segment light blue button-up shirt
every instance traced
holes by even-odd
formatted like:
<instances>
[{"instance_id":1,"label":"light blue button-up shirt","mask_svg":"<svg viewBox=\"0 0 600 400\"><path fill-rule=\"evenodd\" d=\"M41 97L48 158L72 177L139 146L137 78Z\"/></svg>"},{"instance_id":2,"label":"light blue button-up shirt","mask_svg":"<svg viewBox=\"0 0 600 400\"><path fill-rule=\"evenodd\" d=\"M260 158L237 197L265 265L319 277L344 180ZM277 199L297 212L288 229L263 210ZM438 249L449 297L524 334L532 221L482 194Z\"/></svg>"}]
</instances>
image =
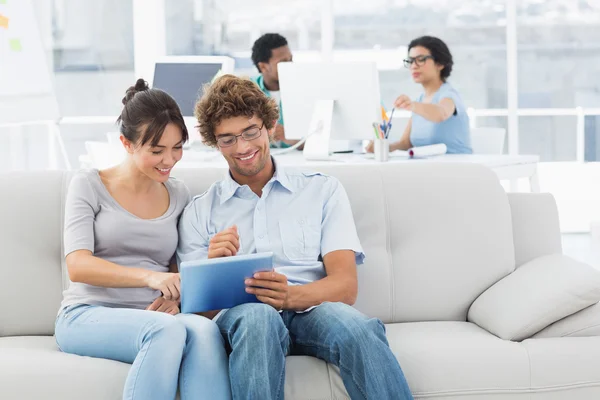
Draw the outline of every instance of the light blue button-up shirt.
<instances>
[{"instance_id":1,"label":"light blue button-up shirt","mask_svg":"<svg viewBox=\"0 0 600 400\"><path fill-rule=\"evenodd\" d=\"M322 257L330 252L338 250L354 250L357 264L362 264L364 256L357 233L348 197L342 185L336 178L318 173L301 172L275 165L275 174L263 189L262 196L258 197L247 185L241 186L231 178L229 172L225 179L212 185L205 193L195 197L183 212L179 225L179 243L177 254L179 262L207 258L209 242L214 235L236 224L241 241L238 254L248 254L260 252L272 252L275 270L287 276L289 284L306 284L326 277Z\"/></svg>"}]
</instances>

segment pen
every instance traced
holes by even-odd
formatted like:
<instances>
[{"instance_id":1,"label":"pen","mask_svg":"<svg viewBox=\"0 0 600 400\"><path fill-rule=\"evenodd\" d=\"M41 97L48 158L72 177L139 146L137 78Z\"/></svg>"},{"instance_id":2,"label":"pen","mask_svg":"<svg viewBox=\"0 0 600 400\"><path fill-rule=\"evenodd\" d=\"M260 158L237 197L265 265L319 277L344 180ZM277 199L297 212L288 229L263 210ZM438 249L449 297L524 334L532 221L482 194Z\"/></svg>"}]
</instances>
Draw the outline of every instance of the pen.
<instances>
[{"instance_id":1,"label":"pen","mask_svg":"<svg viewBox=\"0 0 600 400\"><path fill-rule=\"evenodd\" d=\"M384 139L385 137L383 130L382 131L381 126L378 126L379 138Z\"/></svg>"},{"instance_id":2,"label":"pen","mask_svg":"<svg viewBox=\"0 0 600 400\"><path fill-rule=\"evenodd\" d=\"M395 107L392 107L392 108L389 119L387 125L385 133L385 138L387 139L392 126L392 120L395 109Z\"/></svg>"},{"instance_id":3,"label":"pen","mask_svg":"<svg viewBox=\"0 0 600 400\"><path fill-rule=\"evenodd\" d=\"M375 136L378 140L379 138L378 130L377 128L377 124L375 123L372 124L374 130Z\"/></svg>"},{"instance_id":4,"label":"pen","mask_svg":"<svg viewBox=\"0 0 600 400\"><path fill-rule=\"evenodd\" d=\"M390 112L389 124L391 124L391 123L395 109L395 107L393 107L391 113Z\"/></svg>"}]
</instances>

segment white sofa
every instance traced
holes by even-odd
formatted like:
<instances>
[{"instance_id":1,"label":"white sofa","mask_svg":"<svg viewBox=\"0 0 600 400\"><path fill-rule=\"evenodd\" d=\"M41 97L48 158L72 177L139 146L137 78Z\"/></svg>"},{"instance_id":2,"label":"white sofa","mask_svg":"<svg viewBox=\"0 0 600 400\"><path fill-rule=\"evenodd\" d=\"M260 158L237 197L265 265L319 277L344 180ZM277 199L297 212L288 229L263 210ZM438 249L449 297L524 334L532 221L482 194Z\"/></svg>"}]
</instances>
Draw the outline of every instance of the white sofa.
<instances>
[{"instance_id":1,"label":"white sofa","mask_svg":"<svg viewBox=\"0 0 600 400\"><path fill-rule=\"evenodd\" d=\"M511 313L515 306L526 310L533 299L526 297L530 290L510 292L510 279L514 270L535 259L544 266L548 255L553 268L569 269L571 261L562 256L557 210L552 196L544 194L505 194L492 171L476 165L419 163L359 166L341 165L320 169L341 179L350 197L358 232L367 256L365 264L359 267L358 309L385 322L390 345L401 364L416 399L600 399L600 307L593 306L537 332L537 338L515 341L501 339L469 320L481 321L486 326L514 331ZM120 399L129 365L118 362L63 354L57 348L52 334L63 287L68 284L62 254L62 225L64 200L70 172L48 172L1 174L0 240L2 288L0 292L0 399ZM343 399L348 398L337 369L317 359L293 356L287 361L286 399ZM223 176L224 169L177 170L176 174L198 195L212 183ZM496 286L500 299L480 296L501 279L509 289ZM550 275L528 286L532 290L553 288Z\"/></svg>"}]
</instances>

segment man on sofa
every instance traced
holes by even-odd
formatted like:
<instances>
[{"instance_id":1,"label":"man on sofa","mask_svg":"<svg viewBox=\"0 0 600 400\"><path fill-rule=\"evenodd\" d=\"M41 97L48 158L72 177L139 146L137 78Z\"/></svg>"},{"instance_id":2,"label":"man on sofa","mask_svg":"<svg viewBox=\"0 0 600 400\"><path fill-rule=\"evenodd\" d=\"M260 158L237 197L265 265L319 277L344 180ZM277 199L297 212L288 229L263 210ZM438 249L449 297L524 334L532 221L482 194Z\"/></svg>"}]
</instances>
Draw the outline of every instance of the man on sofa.
<instances>
[{"instance_id":1,"label":"man on sofa","mask_svg":"<svg viewBox=\"0 0 600 400\"><path fill-rule=\"evenodd\" d=\"M413 399L402 371L388 344L383 323L377 319L370 319L351 307L357 296L357 267L364 259L346 192L337 179L318 173L304 173L282 168L270 155L270 143L278 117L277 105L249 80L225 74L209 87L195 107L203 142L219 149L229 165L229 173L225 179L212 185L208 191L192 200L180 218L179 261L230 256L260 252L273 252L275 271L257 274L246 282L247 291L256 295L262 303L252 303L206 314L215 318L230 353L230 380L234 399L284 399L285 357L291 354L317 357L338 366L346 389L352 399Z\"/></svg>"}]
</instances>

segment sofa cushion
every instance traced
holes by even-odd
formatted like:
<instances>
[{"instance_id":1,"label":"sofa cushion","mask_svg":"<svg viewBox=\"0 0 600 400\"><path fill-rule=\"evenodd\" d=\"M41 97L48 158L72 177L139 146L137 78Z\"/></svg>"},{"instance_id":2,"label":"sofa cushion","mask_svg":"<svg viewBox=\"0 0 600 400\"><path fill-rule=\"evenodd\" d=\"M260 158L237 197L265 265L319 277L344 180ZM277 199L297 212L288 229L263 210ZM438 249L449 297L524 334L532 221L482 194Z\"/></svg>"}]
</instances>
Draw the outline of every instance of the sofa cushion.
<instances>
[{"instance_id":1,"label":"sofa cushion","mask_svg":"<svg viewBox=\"0 0 600 400\"><path fill-rule=\"evenodd\" d=\"M563 338L529 339L521 342L529 355L530 365L530 374L531 390L540 394L539 398L570 399L600 399L600 337L567 337ZM553 397L549 393L561 394ZM585 397L582 393L589 393Z\"/></svg>"},{"instance_id":2,"label":"sofa cushion","mask_svg":"<svg viewBox=\"0 0 600 400\"><path fill-rule=\"evenodd\" d=\"M389 344L400 363L416 399L489 400L525 400L536 399L551 400L600 398L600 337L589 338L532 339L520 343L503 340L468 322L419 322L386 325Z\"/></svg>"},{"instance_id":3,"label":"sofa cushion","mask_svg":"<svg viewBox=\"0 0 600 400\"><path fill-rule=\"evenodd\" d=\"M559 254L538 258L523 265L514 272L494 285L480 296L473 304L467 319L503 339L519 341L527 338L551 324L600 301L600 272L592 267Z\"/></svg>"},{"instance_id":4,"label":"sofa cushion","mask_svg":"<svg viewBox=\"0 0 600 400\"><path fill-rule=\"evenodd\" d=\"M532 337L537 338L566 337L577 337L600 336L600 302L593 305L558 321L537 333Z\"/></svg>"},{"instance_id":5,"label":"sofa cushion","mask_svg":"<svg viewBox=\"0 0 600 400\"><path fill-rule=\"evenodd\" d=\"M473 324L464 322L425 322L387 325L388 339L391 347L401 364L416 399L489 400L509 399L514 400L536 399L551 400L600 398L600 337L545 339L529 339L520 343L501 340ZM108 360L70 355L59 351L52 336L42 337L0 337L0 398L7 399L17 398L28 399L47 398L68 400L83 399L120 399L129 368L128 364ZM349 398L344 388L338 369L315 358L294 356L287 359L285 398L293 400L345 400Z\"/></svg>"},{"instance_id":6,"label":"sofa cushion","mask_svg":"<svg viewBox=\"0 0 600 400\"><path fill-rule=\"evenodd\" d=\"M59 351L53 336L38 337L10 337L0 338L0 399L56 399L71 400L87 399L92 400L121 399L126 376L130 366L116 361L66 354Z\"/></svg>"},{"instance_id":7,"label":"sofa cushion","mask_svg":"<svg viewBox=\"0 0 600 400\"><path fill-rule=\"evenodd\" d=\"M479 399L480 395L501 393L505 391L526 391L529 386L529 366L527 352L520 344L501 340L472 323L462 322L417 322L409 323L390 324L386 326L388 339L391 348L399 361L415 397L432 398L444 398L452 396L473 396Z\"/></svg>"},{"instance_id":8,"label":"sofa cushion","mask_svg":"<svg viewBox=\"0 0 600 400\"><path fill-rule=\"evenodd\" d=\"M47 399L75 400L86 399L95 400L120 399L130 365L116 361L73 355L61 352L52 336L33 336L29 337L10 337L0 338L0 399ZM286 368L285 399L293 400L350 400L337 368L318 359L304 356L287 357Z\"/></svg>"},{"instance_id":9,"label":"sofa cushion","mask_svg":"<svg viewBox=\"0 0 600 400\"><path fill-rule=\"evenodd\" d=\"M284 398L292 400L351 400L345 388L338 368L319 359L306 356L288 356L286 359L286 372L285 391Z\"/></svg>"}]
</instances>

